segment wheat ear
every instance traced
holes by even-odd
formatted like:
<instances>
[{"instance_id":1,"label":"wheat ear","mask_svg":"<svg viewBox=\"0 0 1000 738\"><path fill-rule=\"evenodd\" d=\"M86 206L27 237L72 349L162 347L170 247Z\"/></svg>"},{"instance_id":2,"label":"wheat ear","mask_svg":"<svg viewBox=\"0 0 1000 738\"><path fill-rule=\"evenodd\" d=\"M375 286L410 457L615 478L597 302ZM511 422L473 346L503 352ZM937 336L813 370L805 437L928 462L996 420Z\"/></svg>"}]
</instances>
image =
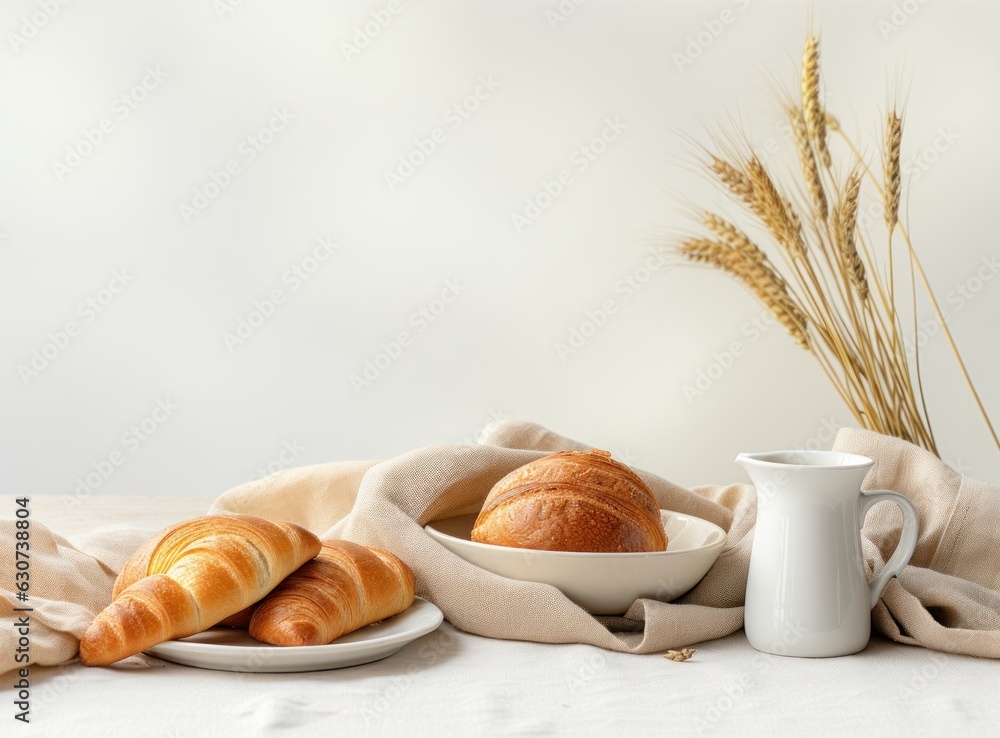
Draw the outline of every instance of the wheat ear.
<instances>
[{"instance_id":1,"label":"wheat ear","mask_svg":"<svg viewBox=\"0 0 1000 738\"><path fill-rule=\"evenodd\" d=\"M901 151L902 119L894 110L887 115L883 156L883 172L884 184L883 199L885 222L887 229L891 232L897 224L901 190L900 161Z\"/></svg>"},{"instance_id":2,"label":"wheat ear","mask_svg":"<svg viewBox=\"0 0 1000 738\"><path fill-rule=\"evenodd\" d=\"M778 242L787 249L793 256L804 255L806 249L802 233L801 223L791 203L780 194L762 162L755 155L747 161L747 174L752 187L753 196L750 208L762 221L772 233Z\"/></svg>"},{"instance_id":3,"label":"wheat ear","mask_svg":"<svg viewBox=\"0 0 1000 738\"><path fill-rule=\"evenodd\" d=\"M835 234L837 245L846 270L859 297L863 301L867 299L870 293L865 267L857 248L856 233L857 216L862 176L860 169L855 168L848 177L842 198L837 207Z\"/></svg>"},{"instance_id":4,"label":"wheat ear","mask_svg":"<svg viewBox=\"0 0 1000 738\"><path fill-rule=\"evenodd\" d=\"M751 182L745 173L729 162L714 155L708 166L722 184L736 197L749 206L753 201L753 190Z\"/></svg>"},{"instance_id":5,"label":"wheat ear","mask_svg":"<svg viewBox=\"0 0 1000 738\"><path fill-rule=\"evenodd\" d=\"M751 254L763 254L754 244L752 250L742 251L722 241L702 238L693 238L685 241L679 246L679 253L690 261L709 265L731 274L741 281L776 318L800 347L808 350L810 346L806 316L788 293L784 280L768 265L765 256L763 261L756 260Z\"/></svg>"},{"instance_id":6,"label":"wheat ear","mask_svg":"<svg viewBox=\"0 0 1000 738\"><path fill-rule=\"evenodd\" d=\"M802 104L805 121L809 135L815 144L823 164L826 168L831 166L831 158L827 145L826 118L821 101L820 85L819 41L816 36L811 35L807 37L803 53L801 85Z\"/></svg>"},{"instance_id":7,"label":"wheat ear","mask_svg":"<svg viewBox=\"0 0 1000 738\"><path fill-rule=\"evenodd\" d=\"M810 193L813 204L822 219L826 220L828 216L828 205L813 148L810 143L810 138L803 112L800 108L789 106L786 111L790 122L799 162Z\"/></svg>"}]
</instances>

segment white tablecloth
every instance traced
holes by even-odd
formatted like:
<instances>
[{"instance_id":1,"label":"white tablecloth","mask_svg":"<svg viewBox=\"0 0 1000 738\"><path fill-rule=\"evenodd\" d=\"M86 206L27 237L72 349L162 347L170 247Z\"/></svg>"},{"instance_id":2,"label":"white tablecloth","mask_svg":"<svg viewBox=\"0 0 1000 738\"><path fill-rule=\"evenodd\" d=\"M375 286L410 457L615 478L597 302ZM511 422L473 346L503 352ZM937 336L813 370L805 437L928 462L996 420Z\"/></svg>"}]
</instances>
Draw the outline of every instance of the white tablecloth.
<instances>
[{"instance_id":1,"label":"white tablecloth","mask_svg":"<svg viewBox=\"0 0 1000 738\"><path fill-rule=\"evenodd\" d=\"M638 735L689 734L760 736L848 735L852 736L995 735L1000 721L1000 663L943 654L875 639L862 654L834 659L792 659L756 653L741 633L700 645L693 659L680 664L657 656L632 656L579 645L550 645L490 640L461 633L447 624L383 661L346 669L305 674L241 674L200 670L142 656L112 668L34 667L31 671L31 725L14 723L12 698L5 695L2 736L142 736L146 738L193 738L199 736L295 736ZM54 502L48 510L36 496L34 518L59 532L74 533L118 518L162 524L205 511L208 502L124 502L110 498L91 502L84 512L61 513Z\"/></svg>"},{"instance_id":2,"label":"white tablecloth","mask_svg":"<svg viewBox=\"0 0 1000 738\"><path fill-rule=\"evenodd\" d=\"M875 639L861 655L834 659L804 660L757 654L741 633L700 646L692 661L676 663L657 656L635 656L606 652L590 646L534 644L498 641L464 634L446 624L382 662L339 670L306 674L239 674L196 669L144 657L145 664L124 668L87 668L79 665L33 669L32 724L15 732L25 736L134 736L173 738L204 736L267 736L293 733L298 736L572 735L577 736L691 734L761 736L995 735L1000 721L1000 666L990 661L934 653Z\"/></svg>"}]
</instances>

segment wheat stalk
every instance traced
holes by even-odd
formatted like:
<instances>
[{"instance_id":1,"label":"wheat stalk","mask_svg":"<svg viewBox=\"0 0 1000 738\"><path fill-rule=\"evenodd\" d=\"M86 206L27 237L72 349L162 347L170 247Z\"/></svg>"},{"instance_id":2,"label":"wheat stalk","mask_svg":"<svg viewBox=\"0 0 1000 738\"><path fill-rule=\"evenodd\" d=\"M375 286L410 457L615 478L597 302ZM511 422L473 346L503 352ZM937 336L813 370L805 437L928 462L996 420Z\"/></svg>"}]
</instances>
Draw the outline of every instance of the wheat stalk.
<instances>
[{"instance_id":1,"label":"wheat stalk","mask_svg":"<svg viewBox=\"0 0 1000 738\"><path fill-rule=\"evenodd\" d=\"M888 235L887 248L888 270L875 269L874 245L857 228L864 174L874 177L838 122L821 104L819 38L809 35L804 46L799 90L801 106L786 95L783 105L790 122L802 182L779 185L744 134L716 140L718 152L710 152L704 164L717 181L767 232L781 257L781 269L738 224L711 211L698 211L698 218L709 237L691 236L676 247L683 259L723 271L742 283L774 316L797 343L813 355L861 426L903 438L936 452L936 444L925 409L918 362L915 387L893 283L892 232L899 229L926 287L926 278L898 216L901 197L900 166L902 115L894 109L887 116L882 152L883 185L875 187L882 199ZM847 140L857 162L842 182L834 175L832 158L827 143L828 130ZM962 363L965 377L985 419L990 422ZM784 195L783 190L795 194L794 201ZM945 334L956 348L946 325ZM932 294L932 304L942 317Z\"/></svg>"},{"instance_id":2,"label":"wheat stalk","mask_svg":"<svg viewBox=\"0 0 1000 738\"><path fill-rule=\"evenodd\" d=\"M967 368L929 281L906 227L900 222L896 226L906 246L908 254L932 306L936 318L942 329L968 388L996 446L1000 450L1000 437L989 416ZM849 137L838 127L837 132L860 166L864 166L864 159L859 149ZM876 191L886 199L886 187L878 182L871 169L866 167L868 177ZM934 447L932 443L928 448Z\"/></svg>"}]
</instances>

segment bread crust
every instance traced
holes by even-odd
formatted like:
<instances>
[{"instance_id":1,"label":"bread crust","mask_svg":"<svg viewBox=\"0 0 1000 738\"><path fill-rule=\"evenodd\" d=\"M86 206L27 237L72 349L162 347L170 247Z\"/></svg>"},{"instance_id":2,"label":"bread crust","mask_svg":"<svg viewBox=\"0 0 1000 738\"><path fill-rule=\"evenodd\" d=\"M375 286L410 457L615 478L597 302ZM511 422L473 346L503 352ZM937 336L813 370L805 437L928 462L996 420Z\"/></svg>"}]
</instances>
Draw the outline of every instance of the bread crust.
<instances>
[{"instance_id":1,"label":"bread crust","mask_svg":"<svg viewBox=\"0 0 1000 738\"><path fill-rule=\"evenodd\" d=\"M556 551L583 552L640 552L665 551L667 542L657 502L649 487L628 467L612 459L609 452L595 449L589 452L565 451L549 455L516 469L496 483L488 495L472 531L472 541L511 547Z\"/></svg>"},{"instance_id":2,"label":"bread crust","mask_svg":"<svg viewBox=\"0 0 1000 738\"><path fill-rule=\"evenodd\" d=\"M319 538L297 525L272 522L247 515L215 515L200 517L170 526L152 537L133 554L115 582L112 603L96 617L81 639L80 658L85 665L108 665L162 642L201 632L263 597L289 574L320 552Z\"/></svg>"},{"instance_id":3,"label":"bread crust","mask_svg":"<svg viewBox=\"0 0 1000 738\"><path fill-rule=\"evenodd\" d=\"M342 540L324 540L319 555L302 566L252 609L248 631L254 639L280 646L326 645L345 634L405 610L414 601L414 577L408 566L392 553Z\"/></svg>"}]
</instances>

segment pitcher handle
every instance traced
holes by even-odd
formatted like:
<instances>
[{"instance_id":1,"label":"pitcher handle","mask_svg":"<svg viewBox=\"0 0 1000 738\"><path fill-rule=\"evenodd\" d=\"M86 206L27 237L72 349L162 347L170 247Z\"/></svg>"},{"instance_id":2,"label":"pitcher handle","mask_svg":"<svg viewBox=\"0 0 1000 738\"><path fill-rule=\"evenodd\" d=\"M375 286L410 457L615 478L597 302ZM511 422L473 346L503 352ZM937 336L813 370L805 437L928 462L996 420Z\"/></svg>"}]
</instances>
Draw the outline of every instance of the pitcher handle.
<instances>
[{"instance_id":1,"label":"pitcher handle","mask_svg":"<svg viewBox=\"0 0 1000 738\"><path fill-rule=\"evenodd\" d=\"M916 510L912 503L901 494L888 490L874 490L861 493L864 499L860 516L862 525L869 509L878 502L891 501L899 505L903 513L902 533L896 548L882 570L869 582L870 594L870 609L875 607L884 588L891 578L898 575L906 565L914 552L918 536L918 518Z\"/></svg>"}]
</instances>

